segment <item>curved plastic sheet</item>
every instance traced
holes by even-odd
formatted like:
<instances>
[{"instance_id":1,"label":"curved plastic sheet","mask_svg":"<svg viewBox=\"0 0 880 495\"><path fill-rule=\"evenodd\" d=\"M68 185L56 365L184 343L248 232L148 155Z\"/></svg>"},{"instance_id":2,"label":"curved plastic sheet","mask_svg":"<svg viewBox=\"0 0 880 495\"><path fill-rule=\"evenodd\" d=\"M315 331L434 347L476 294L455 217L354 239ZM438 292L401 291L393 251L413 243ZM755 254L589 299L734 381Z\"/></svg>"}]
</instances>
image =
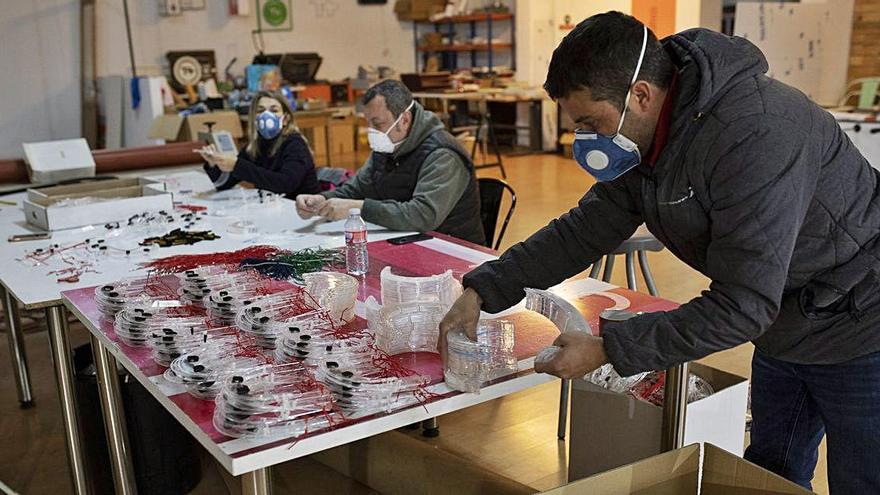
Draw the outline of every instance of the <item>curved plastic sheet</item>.
<instances>
[{"instance_id":1,"label":"curved plastic sheet","mask_svg":"<svg viewBox=\"0 0 880 495\"><path fill-rule=\"evenodd\" d=\"M526 309L539 313L551 320L561 333L572 331L578 331L593 334L592 329L590 325L579 311L570 303L559 296L548 291L536 289L526 288Z\"/></svg>"}]
</instances>

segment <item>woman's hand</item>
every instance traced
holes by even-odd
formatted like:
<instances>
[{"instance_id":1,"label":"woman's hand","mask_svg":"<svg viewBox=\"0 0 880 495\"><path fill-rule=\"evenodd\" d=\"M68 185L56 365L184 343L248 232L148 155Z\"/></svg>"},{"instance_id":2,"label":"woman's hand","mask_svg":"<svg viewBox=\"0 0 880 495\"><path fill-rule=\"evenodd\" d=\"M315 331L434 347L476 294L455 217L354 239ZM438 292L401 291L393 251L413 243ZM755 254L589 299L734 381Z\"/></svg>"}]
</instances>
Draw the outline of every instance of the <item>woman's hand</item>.
<instances>
[{"instance_id":1,"label":"woman's hand","mask_svg":"<svg viewBox=\"0 0 880 495\"><path fill-rule=\"evenodd\" d=\"M210 165L218 167L222 172L232 172L238 159L234 156L225 154L221 154L215 145L211 144L203 147L197 151L206 162Z\"/></svg>"}]
</instances>

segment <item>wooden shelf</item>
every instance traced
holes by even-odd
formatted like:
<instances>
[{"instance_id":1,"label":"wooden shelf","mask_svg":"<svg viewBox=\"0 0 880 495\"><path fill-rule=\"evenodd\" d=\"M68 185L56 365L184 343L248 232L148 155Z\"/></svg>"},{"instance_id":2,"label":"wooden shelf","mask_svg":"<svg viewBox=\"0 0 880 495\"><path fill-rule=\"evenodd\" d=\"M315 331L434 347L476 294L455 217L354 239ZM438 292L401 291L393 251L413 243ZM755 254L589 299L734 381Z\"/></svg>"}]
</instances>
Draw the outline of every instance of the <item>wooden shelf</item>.
<instances>
[{"instance_id":1,"label":"wooden shelf","mask_svg":"<svg viewBox=\"0 0 880 495\"><path fill-rule=\"evenodd\" d=\"M490 45L486 44L460 44L458 45L446 45L424 46L418 46L418 52L456 52L479 51L490 51ZM491 46L491 51L509 50L514 46L510 43L493 43Z\"/></svg>"},{"instance_id":2,"label":"wooden shelf","mask_svg":"<svg viewBox=\"0 0 880 495\"><path fill-rule=\"evenodd\" d=\"M511 13L500 13L486 14L482 13L480 14L475 14L449 17L441 19L437 21L417 21L421 23L432 24L441 24L479 22L484 22L489 20L496 21L501 21L513 19L514 15Z\"/></svg>"}]
</instances>

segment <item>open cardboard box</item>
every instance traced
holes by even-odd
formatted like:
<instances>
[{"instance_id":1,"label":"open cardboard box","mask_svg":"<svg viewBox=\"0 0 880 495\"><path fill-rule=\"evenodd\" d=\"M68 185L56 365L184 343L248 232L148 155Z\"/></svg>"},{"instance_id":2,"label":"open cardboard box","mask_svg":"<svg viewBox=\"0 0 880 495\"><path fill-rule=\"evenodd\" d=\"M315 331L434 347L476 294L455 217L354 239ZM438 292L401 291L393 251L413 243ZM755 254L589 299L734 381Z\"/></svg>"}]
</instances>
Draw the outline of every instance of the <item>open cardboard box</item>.
<instances>
[{"instance_id":1,"label":"open cardboard box","mask_svg":"<svg viewBox=\"0 0 880 495\"><path fill-rule=\"evenodd\" d=\"M690 445L577 481L543 493L549 495L599 494L608 495L685 495L689 494L716 495L798 495L812 493L781 477L711 444Z\"/></svg>"},{"instance_id":2,"label":"open cardboard box","mask_svg":"<svg viewBox=\"0 0 880 495\"><path fill-rule=\"evenodd\" d=\"M662 408L626 394L614 393L583 380L572 380L571 420L569 450L570 456L569 481L613 469L661 453ZM687 405L684 444L707 442L739 455L743 453L745 433L745 419L748 397L748 382L746 378L694 362L689 364L690 372L706 380L716 393Z\"/></svg>"},{"instance_id":3,"label":"open cardboard box","mask_svg":"<svg viewBox=\"0 0 880 495\"><path fill-rule=\"evenodd\" d=\"M158 116L154 120L148 136L151 139L162 139L169 142L199 141L199 132L208 132L207 122L214 122L213 131L228 131L235 140L243 137L243 131L239 114L234 111L216 111L211 113L192 114L185 117L175 114L166 114Z\"/></svg>"},{"instance_id":4,"label":"open cardboard box","mask_svg":"<svg viewBox=\"0 0 880 495\"><path fill-rule=\"evenodd\" d=\"M145 178L111 180L27 190L28 197L22 202L27 222L45 230L60 230L94 224L108 223L127 219L134 215L149 211L173 211L172 195L164 191L164 184ZM62 200L88 198L90 197L108 200L78 205L56 206Z\"/></svg>"}]
</instances>

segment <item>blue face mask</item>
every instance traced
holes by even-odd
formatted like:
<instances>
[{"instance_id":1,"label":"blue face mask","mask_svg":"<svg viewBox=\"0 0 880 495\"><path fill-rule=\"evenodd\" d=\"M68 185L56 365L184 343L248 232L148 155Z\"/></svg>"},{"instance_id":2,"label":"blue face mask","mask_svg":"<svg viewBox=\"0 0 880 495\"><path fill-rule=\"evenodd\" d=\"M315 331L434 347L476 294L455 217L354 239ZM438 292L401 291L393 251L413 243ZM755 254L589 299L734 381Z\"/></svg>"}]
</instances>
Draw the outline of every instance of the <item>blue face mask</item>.
<instances>
[{"instance_id":1,"label":"blue face mask","mask_svg":"<svg viewBox=\"0 0 880 495\"><path fill-rule=\"evenodd\" d=\"M275 114L269 111L265 111L256 116L255 123L258 133L265 139L272 139L278 136L282 132L281 123L282 119Z\"/></svg>"},{"instance_id":2,"label":"blue face mask","mask_svg":"<svg viewBox=\"0 0 880 495\"><path fill-rule=\"evenodd\" d=\"M637 65L624 101L624 107L617 128L616 134L612 136L606 136L596 132L580 131L575 131L575 140L572 147L574 157L580 166L601 182L611 181L616 179L636 166L640 163L641 157L637 144L621 133L632 86L637 79L644 56L647 43L647 28L643 26L644 31L642 48Z\"/></svg>"}]
</instances>

